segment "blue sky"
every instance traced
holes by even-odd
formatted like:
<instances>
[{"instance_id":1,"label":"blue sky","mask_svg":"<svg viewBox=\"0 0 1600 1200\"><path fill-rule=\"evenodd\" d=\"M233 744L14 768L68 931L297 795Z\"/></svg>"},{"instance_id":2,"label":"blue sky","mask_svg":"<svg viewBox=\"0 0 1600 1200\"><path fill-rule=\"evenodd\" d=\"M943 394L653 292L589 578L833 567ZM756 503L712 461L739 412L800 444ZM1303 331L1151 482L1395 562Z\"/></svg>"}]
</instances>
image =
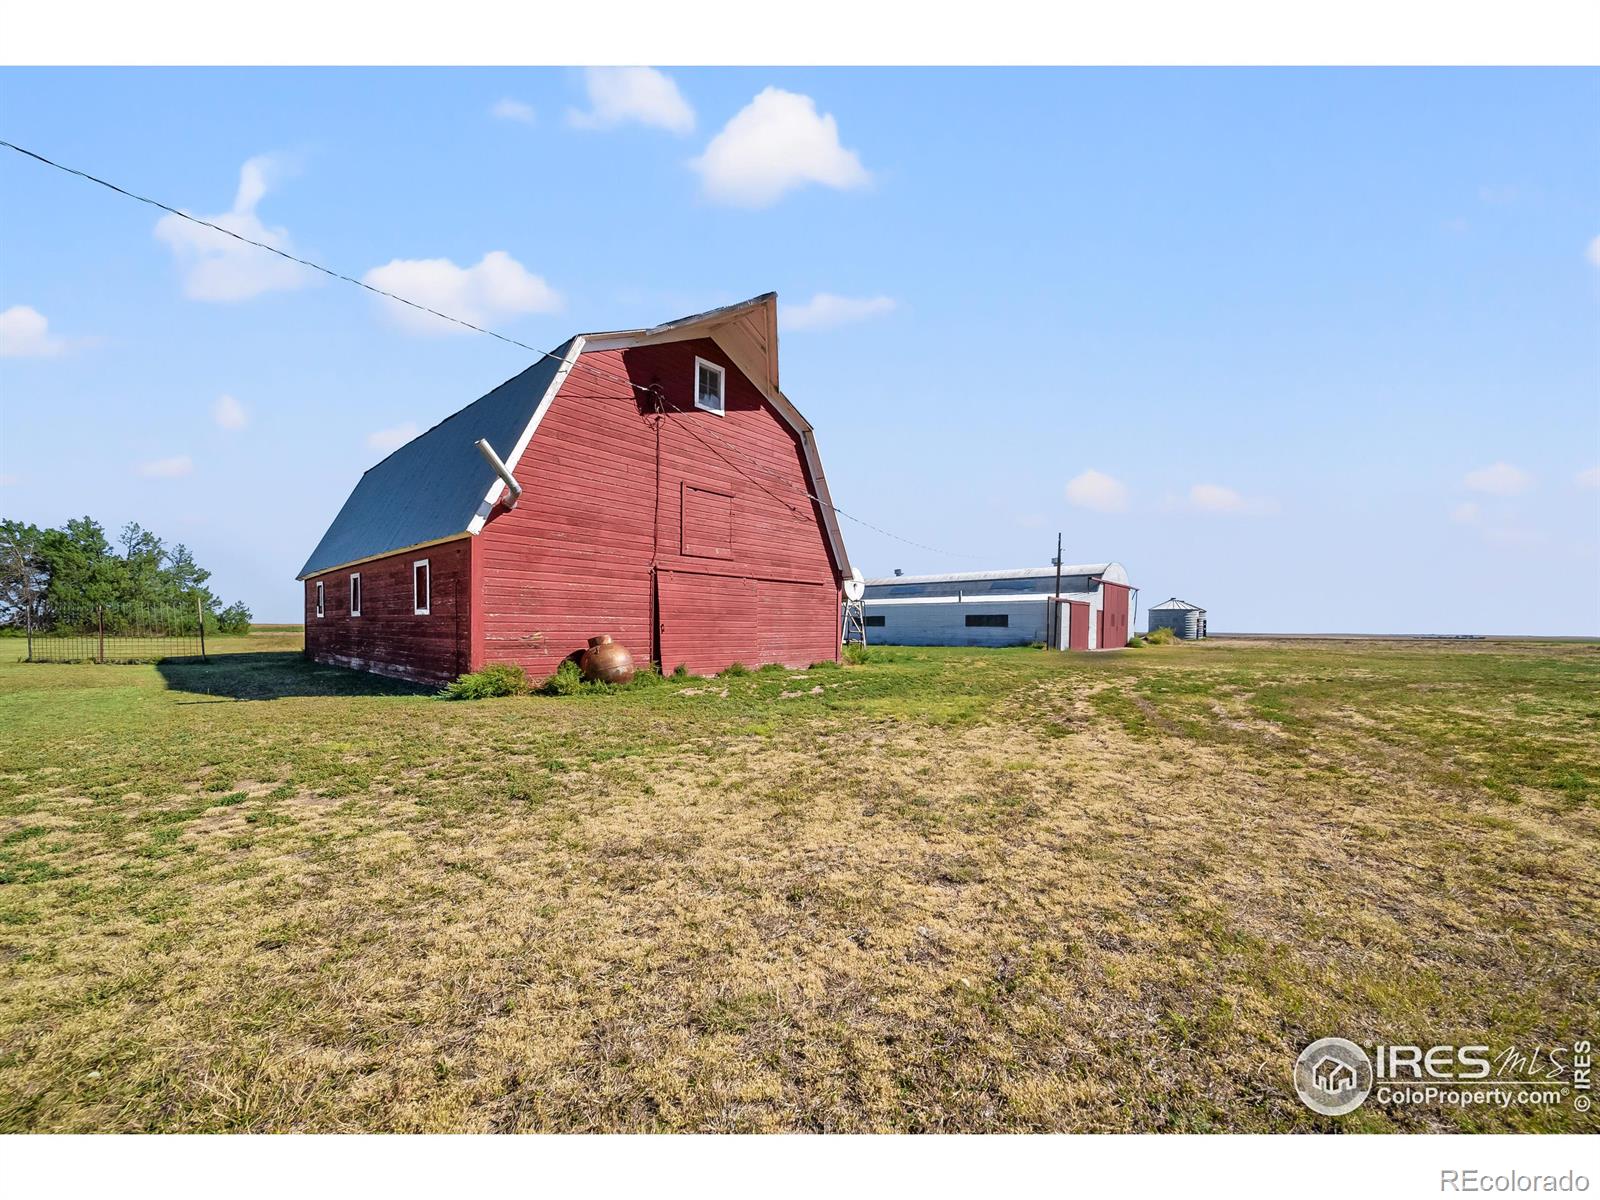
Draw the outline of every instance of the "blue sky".
<instances>
[{"instance_id":1,"label":"blue sky","mask_svg":"<svg viewBox=\"0 0 1600 1200\"><path fill-rule=\"evenodd\" d=\"M0 73L0 135L68 163L546 347L576 331L652 324L771 289L780 292L784 388L816 426L833 494L841 508L945 555L842 523L852 558L868 575L1044 564L1061 528L1069 561L1123 560L1146 605L1176 594L1208 607L1215 630L1600 633L1600 72L1569 70L686 70L620 75L570 70L10 70ZM255 250L219 252L149 209L5 152L0 171L0 513L49 524L87 512L114 529L130 518L193 547L225 599L242 598L265 620L298 616L297 570L361 472L410 428L423 429L527 365L527 353L482 336L406 321L352 286L306 276Z\"/></svg>"}]
</instances>

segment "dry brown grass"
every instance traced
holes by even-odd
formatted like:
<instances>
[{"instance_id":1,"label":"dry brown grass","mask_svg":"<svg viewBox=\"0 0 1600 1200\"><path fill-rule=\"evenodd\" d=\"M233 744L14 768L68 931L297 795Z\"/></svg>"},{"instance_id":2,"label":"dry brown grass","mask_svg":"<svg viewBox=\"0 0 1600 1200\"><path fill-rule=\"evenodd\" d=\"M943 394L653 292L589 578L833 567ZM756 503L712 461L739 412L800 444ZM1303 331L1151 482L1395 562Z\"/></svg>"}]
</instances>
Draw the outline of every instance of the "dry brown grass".
<instances>
[{"instance_id":1,"label":"dry brown grass","mask_svg":"<svg viewBox=\"0 0 1600 1200\"><path fill-rule=\"evenodd\" d=\"M1367 1108L1336 1122L1302 1109L1288 1082L1295 1053L1314 1037L1547 1044L1590 1033L1599 981L1594 649L1209 645L1086 659L1035 652L907 652L845 671L778 672L626 695L445 704L275 661L278 675L216 690L267 697L200 704L203 675L92 667L0 668L0 727L19 749L0 794L0 1080L0 1128L44 1130L1198 1130L1584 1128L1570 1110L1492 1112Z\"/></svg>"}]
</instances>

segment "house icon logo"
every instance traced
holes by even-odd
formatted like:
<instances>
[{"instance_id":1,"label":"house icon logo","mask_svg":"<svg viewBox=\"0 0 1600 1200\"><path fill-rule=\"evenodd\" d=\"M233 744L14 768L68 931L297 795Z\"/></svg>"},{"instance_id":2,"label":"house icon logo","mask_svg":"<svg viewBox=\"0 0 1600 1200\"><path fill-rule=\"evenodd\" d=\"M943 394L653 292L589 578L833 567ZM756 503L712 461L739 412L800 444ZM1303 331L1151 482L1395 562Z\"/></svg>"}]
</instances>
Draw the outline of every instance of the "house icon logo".
<instances>
[{"instance_id":1,"label":"house icon logo","mask_svg":"<svg viewBox=\"0 0 1600 1200\"><path fill-rule=\"evenodd\" d=\"M1321 1039L1306 1047L1299 1056L1294 1069L1294 1084L1299 1097L1312 1110L1323 1115L1338 1116L1351 1112L1363 1103L1372 1087L1373 1073L1370 1061L1364 1050L1353 1042L1337 1037Z\"/></svg>"},{"instance_id":2,"label":"house icon logo","mask_svg":"<svg viewBox=\"0 0 1600 1200\"><path fill-rule=\"evenodd\" d=\"M1357 1077L1354 1068L1331 1055L1325 1055L1314 1064L1312 1072L1313 1080L1318 1088L1325 1092L1336 1093L1355 1087Z\"/></svg>"}]
</instances>

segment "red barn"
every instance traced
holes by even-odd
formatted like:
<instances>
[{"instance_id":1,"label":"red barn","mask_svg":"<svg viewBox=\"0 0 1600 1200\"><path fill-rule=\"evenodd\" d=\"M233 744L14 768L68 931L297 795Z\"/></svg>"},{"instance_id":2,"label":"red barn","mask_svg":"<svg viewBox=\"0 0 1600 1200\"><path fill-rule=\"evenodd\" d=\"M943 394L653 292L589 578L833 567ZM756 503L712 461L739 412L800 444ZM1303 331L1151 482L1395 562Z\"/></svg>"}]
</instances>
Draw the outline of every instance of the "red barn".
<instances>
[{"instance_id":1,"label":"red barn","mask_svg":"<svg viewBox=\"0 0 1600 1200\"><path fill-rule=\"evenodd\" d=\"M652 328L577 336L523 372L395 451L365 473L304 566L306 654L315 660L418 681L443 681L491 663L520 663L535 678L550 674L594 635L606 634L669 672L681 664L703 674L737 663L801 666L838 656L841 581L850 570L811 428L779 389L775 294ZM509 487L477 444L482 439L500 456L521 493Z\"/></svg>"}]
</instances>

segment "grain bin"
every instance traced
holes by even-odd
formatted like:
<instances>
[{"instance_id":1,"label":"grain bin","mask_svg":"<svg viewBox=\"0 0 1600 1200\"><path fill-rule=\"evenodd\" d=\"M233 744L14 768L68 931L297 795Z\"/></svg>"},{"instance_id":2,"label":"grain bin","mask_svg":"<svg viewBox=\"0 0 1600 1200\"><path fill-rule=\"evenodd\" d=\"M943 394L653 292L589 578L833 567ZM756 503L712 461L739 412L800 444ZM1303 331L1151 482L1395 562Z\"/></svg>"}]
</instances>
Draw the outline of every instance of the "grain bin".
<instances>
[{"instance_id":1,"label":"grain bin","mask_svg":"<svg viewBox=\"0 0 1600 1200\"><path fill-rule=\"evenodd\" d=\"M1163 628L1169 629L1179 638L1189 640L1201 639L1207 636L1206 619L1206 610L1188 602L1174 598L1153 606L1148 611L1148 626L1150 633Z\"/></svg>"}]
</instances>

